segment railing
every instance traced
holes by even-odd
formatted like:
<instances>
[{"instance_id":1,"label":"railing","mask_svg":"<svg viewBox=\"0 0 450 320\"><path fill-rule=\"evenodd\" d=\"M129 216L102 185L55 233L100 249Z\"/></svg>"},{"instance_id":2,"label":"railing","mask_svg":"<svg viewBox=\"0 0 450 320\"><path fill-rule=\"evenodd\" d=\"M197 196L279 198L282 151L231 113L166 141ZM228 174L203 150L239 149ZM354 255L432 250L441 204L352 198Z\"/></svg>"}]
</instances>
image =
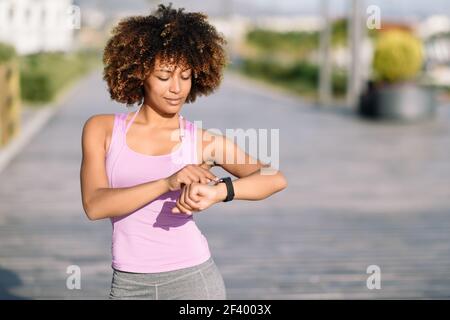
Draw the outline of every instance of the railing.
<instances>
[{"instance_id":1,"label":"railing","mask_svg":"<svg viewBox=\"0 0 450 320\"><path fill-rule=\"evenodd\" d=\"M0 149L9 143L14 137L18 135L20 131L21 114L20 90L18 60L13 59L0 64Z\"/></svg>"}]
</instances>

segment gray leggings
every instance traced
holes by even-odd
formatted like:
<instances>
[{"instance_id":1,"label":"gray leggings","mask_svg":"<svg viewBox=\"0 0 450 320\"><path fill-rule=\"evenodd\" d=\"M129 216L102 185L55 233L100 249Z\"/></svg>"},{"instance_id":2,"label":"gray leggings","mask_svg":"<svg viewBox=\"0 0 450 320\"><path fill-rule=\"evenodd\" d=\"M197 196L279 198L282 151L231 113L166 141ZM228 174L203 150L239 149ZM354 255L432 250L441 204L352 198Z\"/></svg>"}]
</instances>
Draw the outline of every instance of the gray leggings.
<instances>
[{"instance_id":1,"label":"gray leggings","mask_svg":"<svg viewBox=\"0 0 450 320\"><path fill-rule=\"evenodd\" d=\"M195 266L172 271L156 273L135 273L125 272L113 269L113 275L109 299L139 299L162 300L226 300L226 290L222 276L211 256L207 261Z\"/></svg>"}]
</instances>

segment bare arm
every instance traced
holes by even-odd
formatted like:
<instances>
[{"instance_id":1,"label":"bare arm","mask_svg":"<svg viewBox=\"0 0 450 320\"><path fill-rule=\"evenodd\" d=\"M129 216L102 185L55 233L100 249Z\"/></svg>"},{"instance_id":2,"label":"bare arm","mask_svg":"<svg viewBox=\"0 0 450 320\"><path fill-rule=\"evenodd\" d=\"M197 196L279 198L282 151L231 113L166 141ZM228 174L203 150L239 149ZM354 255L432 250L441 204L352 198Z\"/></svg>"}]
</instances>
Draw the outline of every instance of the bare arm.
<instances>
[{"instance_id":1,"label":"bare arm","mask_svg":"<svg viewBox=\"0 0 450 320\"><path fill-rule=\"evenodd\" d=\"M207 165L208 169L217 165L238 178L233 181L234 199L243 200L262 200L277 192L281 191L287 187L287 181L284 175L280 171L273 168L271 166L251 157L241 149L232 141L224 136L214 134L202 129L198 129L197 136L200 140L198 144L199 159ZM220 183L213 186L194 183L184 187L180 196L177 200L176 206L171 211L175 213L181 213L192 214L193 211L202 211L214 204L223 201L227 195L227 189L225 183Z\"/></svg>"},{"instance_id":2,"label":"bare arm","mask_svg":"<svg viewBox=\"0 0 450 320\"><path fill-rule=\"evenodd\" d=\"M169 191L167 184L164 179L160 179L135 186L126 188L99 188L92 193L89 204L91 206L85 206L85 210L90 220L96 220L105 218L122 216L134 211L147 204L151 201L157 198L162 194Z\"/></svg>"},{"instance_id":3,"label":"bare arm","mask_svg":"<svg viewBox=\"0 0 450 320\"><path fill-rule=\"evenodd\" d=\"M80 174L81 188L83 207L87 217L91 220L96 220L111 217L116 217L128 214L142 207L168 191L178 190L183 183L187 185L193 182L207 183L209 181L217 179L212 173L207 170L208 166L203 165L187 165L170 176L165 178L125 188L110 188L108 183L105 165L105 157L106 153L105 146L106 131L105 127L108 120L112 122L108 115L96 115L87 120L83 128L82 141L82 160Z\"/></svg>"},{"instance_id":4,"label":"bare arm","mask_svg":"<svg viewBox=\"0 0 450 320\"><path fill-rule=\"evenodd\" d=\"M262 200L286 188L287 184L283 174L279 171L273 176L266 176L261 174L259 170L247 176L233 180L233 186L235 195L234 200ZM226 184L221 183L216 186L218 190L218 198L221 202L226 198L227 194Z\"/></svg>"},{"instance_id":5,"label":"bare arm","mask_svg":"<svg viewBox=\"0 0 450 320\"><path fill-rule=\"evenodd\" d=\"M209 156L207 151L205 155L208 159L225 170L239 178L233 180L233 184L235 195L234 199L245 200L262 200L277 192L281 191L287 187L287 180L281 171L274 169L258 160L253 158L242 150L239 146L229 139L224 136L215 135L213 136L206 136L206 141L210 140L213 145L209 147L209 150L214 150L212 156ZM216 186L218 190L218 195L222 201L226 197L226 185L222 183ZM205 148L208 148L209 143L206 143ZM230 158L230 154L235 156ZM266 172L262 173L263 169ZM207 131L205 135L209 134ZM267 174L269 172L272 174Z\"/></svg>"},{"instance_id":6,"label":"bare arm","mask_svg":"<svg viewBox=\"0 0 450 320\"><path fill-rule=\"evenodd\" d=\"M94 220L125 215L141 207L160 196L162 194L169 191L169 186L166 179L162 179L149 182L135 186L126 188L109 188L105 166L105 149L104 144L106 133L104 122L105 123L107 115L97 115L88 119L84 125L82 137L82 160L80 174L81 190L83 206L85 213L90 220Z\"/></svg>"}]
</instances>

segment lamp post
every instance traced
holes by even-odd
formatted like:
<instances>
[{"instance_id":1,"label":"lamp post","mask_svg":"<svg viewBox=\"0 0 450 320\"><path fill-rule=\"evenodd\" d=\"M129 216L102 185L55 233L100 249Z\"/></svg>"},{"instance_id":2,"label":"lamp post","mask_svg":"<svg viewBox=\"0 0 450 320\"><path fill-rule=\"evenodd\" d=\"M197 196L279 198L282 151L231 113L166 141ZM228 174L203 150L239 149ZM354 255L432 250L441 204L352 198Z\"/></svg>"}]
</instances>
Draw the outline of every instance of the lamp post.
<instances>
[{"instance_id":1,"label":"lamp post","mask_svg":"<svg viewBox=\"0 0 450 320\"><path fill-rule=\"evenodd\" d=\"M361 50L364 28L361 12L363 0L351 0L351 9L348 26L348 41L350 48L347 83L347 105L353 108L356 106L362 89L362 81Z\"/></svg>"},{"instance_id":2,"label":"lamp post","mask_svg":"<svg viewBox=\"0 0 450 320\"><path fill-rule=\"evenodd\" d=\"M323 25L322 30L320 34L320 47L319 51L320 59L320 67L319 90L319 106L329 106L331 102L332 98L331 76L332 74L331 49L331 26L329 12L329 0L321 0L321 12L323 19Z\"/></svg>"}]
</instances>

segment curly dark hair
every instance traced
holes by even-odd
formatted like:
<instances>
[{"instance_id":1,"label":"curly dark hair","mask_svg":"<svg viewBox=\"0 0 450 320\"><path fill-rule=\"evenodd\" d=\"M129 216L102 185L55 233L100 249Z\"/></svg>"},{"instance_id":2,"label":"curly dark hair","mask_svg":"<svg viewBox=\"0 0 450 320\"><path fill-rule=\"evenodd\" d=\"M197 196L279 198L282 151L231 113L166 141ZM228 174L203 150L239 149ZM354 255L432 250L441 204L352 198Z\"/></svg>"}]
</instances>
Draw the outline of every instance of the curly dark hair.
<instances>
[{"instance_id":1,"label":"curly dark hair","mask_svg":"<svg viewBox=\"0 0 450 320\"><path fill-rule=\"evenodd\" d=\"M111 37L107 42L104 50L103 59L104 67L103 78L107 83L111 99L130 105L143 103L144 93L144 82L154 69L156 56L163 62L175 61L179 64L185 65L192 68L193 75L191 89L185 102L190 103L195 101L198 95L209 95L221 84L223 67L228 63L226 52L223 46L227 43L222 34L217 32L216 28L207 21L208 16L200 12L183 12L185 8L173 9L171 2L168 7L160 3L155 12L147 16L134 16L123 19L113 28Z\"/></svg>"}]
</instances>

